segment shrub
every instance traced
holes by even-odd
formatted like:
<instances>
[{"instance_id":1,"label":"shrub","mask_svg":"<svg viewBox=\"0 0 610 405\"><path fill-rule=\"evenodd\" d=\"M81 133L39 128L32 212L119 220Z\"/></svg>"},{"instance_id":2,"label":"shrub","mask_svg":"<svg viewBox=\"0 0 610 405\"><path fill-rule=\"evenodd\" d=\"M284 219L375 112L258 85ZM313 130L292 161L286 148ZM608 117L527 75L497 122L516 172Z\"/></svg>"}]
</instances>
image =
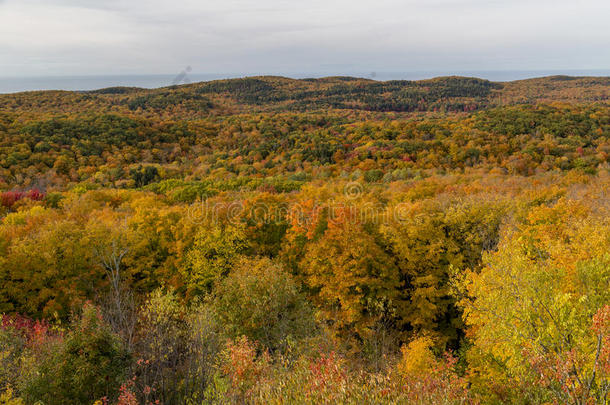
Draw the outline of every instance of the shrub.
<instances>
[{"instance_id":1,"label":"shrub","mask_svg":"<svg viewBox=\"0 0 610 405\"><path fill-rule=\"evenodd\" d=\"M36 371L25 384L24 395L28 403L39 401L49 405L80 404L91 403L103 397L113 397L117 391L125 377L125 371L129 365L130 356L120 340L103 321L97 308L88 304L84 307L82 316L75 321L71 329L63 340L59 340L56 344L50 345L38 364Z\"/></svg>"}]
</instances>

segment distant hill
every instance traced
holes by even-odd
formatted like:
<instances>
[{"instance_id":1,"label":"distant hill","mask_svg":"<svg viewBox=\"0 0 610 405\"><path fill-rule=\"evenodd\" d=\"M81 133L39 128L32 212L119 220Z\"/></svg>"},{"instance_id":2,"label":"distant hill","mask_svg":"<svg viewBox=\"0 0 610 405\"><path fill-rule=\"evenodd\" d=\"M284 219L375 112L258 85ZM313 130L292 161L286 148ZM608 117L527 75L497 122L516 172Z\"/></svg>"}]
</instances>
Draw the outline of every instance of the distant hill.
<instances>
[{"instance_id":1,"label":"distant hill","mask_svg":"<svg viewBox=\"0 0 610 405\"><path fill-rule=\"evenodd\" d=\"M272 76L261 76L238 79L218 80L149 90L129 87L114 87L86 92L52 91L29 92L0 95L0 110L19 114L54 113L115 112L142 115L171 115L178 114L184 117L200 117L208 115L229 115L237 113L283 111L311 111L332 109L406 113L432 111L455 112L467 112L500 105L513 104L532 104L542 102L565 102L576 103L608 101L610 94L610 77L580 77L558 76L499 83L481 79L462 77L445 77L419 81L394 80L384 82L352 77L331 77L316 79L294 79Z\"/></svg>"}]
</instances>

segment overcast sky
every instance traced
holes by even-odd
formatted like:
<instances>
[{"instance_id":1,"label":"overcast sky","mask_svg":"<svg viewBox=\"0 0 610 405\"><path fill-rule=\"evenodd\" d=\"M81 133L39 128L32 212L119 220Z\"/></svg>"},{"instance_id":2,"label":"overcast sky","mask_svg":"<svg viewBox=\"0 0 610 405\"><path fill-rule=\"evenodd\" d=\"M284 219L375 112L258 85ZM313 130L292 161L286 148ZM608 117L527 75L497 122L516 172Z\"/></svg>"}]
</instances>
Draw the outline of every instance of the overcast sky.
<instances>
[{"instance_id":1,"label":"overcast sky","mask_svg":"<svg viewBox=\"0 0 610 405\"><path fill-rule=\"evenodd\" d=\"M379 71L445 71L610 69L610 0L319 0L197 0L0 0L0 76L132 74L173 74L190 65L196 73L279 73Z\"/></svg>"}]
</instances>

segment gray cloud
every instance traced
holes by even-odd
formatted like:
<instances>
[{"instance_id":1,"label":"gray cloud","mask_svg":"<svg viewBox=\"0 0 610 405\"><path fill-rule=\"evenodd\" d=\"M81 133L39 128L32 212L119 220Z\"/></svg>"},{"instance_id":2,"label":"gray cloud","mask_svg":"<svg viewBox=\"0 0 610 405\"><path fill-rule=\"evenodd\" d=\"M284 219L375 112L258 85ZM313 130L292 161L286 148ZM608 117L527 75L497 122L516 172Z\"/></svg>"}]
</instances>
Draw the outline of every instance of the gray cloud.
<instances>
[{"instance_id":1,"label":"gray cloud","mask_svg":"<svg viewBox=\"0 0 610 405\"><path fill-rule=\"evenodd\" d=\"M604 0L585 0L578 3L565 0L350 0L311 0L305 3L286 0L184 0L179 2L160 0L0 0L0 24L3 28L0 38L0 75L118 74L123 73L145 74L178 72L189 64L197 72L264 73L318 72L323 73L430 70L443 71L523 69L595 69L610 68L610 31L607 27L610 3Z\"/></svg>"}]
</instances>

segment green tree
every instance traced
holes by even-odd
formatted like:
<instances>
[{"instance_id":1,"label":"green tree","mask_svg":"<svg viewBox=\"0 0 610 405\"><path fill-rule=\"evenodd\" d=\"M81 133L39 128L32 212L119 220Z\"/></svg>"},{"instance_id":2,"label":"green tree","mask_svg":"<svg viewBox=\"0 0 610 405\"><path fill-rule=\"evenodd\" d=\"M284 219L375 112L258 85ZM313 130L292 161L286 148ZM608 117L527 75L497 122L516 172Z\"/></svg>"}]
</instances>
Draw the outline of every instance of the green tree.
<instances>
[{"instance_id":1,"label":"green tree","mask_svg":"<svg viewBox=\"0 0 610 405\"><path fill-rule=\"evenodd\" d=\"M273 263L270 259L243 259L228 276L218 284L214 291L215 295L213 306L219 321L231 338L238 338L243 335L253 341L257 341L272 352L284 348L289 342L311 335L315 332L313 313L304 295L300 292L297 284L289 273L285 272L281 266Z\"/></svg>"}]
</instances>

